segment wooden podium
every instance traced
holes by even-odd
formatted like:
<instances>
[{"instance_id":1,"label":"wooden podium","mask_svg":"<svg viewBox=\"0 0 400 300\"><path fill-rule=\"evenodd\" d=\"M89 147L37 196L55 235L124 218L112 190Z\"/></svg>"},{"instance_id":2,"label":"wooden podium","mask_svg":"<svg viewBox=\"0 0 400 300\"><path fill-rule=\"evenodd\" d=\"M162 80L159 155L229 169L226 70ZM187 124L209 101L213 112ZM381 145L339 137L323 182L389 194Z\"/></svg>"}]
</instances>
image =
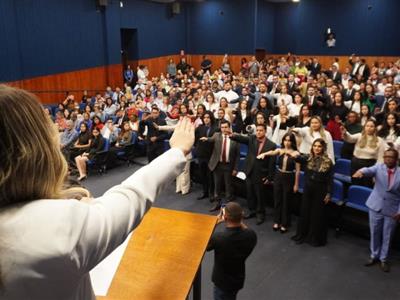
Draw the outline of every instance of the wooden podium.
<instances>
[{"instance_id":1,"label":"wooden podium","mask_svg":"<svg viewBox=\"0 0 400 300\"><path fill-rule=\"evenodd\" d=\"M193 284L194 289L193 294L195 299L201 299L201 262L209 240L216 223L216 217L199 214L156 208L151 208L140 225L134 232L118 268L106 297L96 297L100 300L163 300L182 300L186 299Z\"/></svg>"}]
</instances>

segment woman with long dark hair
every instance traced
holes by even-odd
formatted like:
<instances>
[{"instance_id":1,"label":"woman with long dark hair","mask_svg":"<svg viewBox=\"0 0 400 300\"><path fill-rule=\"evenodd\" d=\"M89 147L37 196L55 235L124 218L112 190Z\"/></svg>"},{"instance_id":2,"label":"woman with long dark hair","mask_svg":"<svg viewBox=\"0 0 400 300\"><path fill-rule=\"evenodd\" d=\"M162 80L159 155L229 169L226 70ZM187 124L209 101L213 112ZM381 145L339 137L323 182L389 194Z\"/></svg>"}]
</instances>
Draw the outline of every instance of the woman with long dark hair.
<instances>
[{"instance_id":1,"label":"woman with long dark hair","mask_svg":"<svg viewBox=\"0 0 400 300\"><path fill-rule=\"evenodd\" d=\"M286 133L282 139L281 148L260 154L257 158L259 159L263 159L267 156L278 156L278 170L275 174L273 189L274 195L274 219L273 230L275 231L280 230L281 233L286 233L290 224L290 206L293 200L295 194L298 190L299 184L300 166L291 155L295 151L297 151L296 139L294 134L290 133Z\"/></svg>"},{"instance_id":2,"label":"woman with long dark hair","mask_svg":"<svg viewBox=\"0 0 400 300\"><path fill-rule=\"evenodd\" d=\"M301 156L299 152L292 152L291 155L296 161L305 165L305 181L301 207L299 218L297 225L297 234L291 238L298 244L307 242L316 247L325 245L327 241L327 220L326 205L330 200L333 187L333 163L327 153L327 144L323 138L317 138L312 144L310 154Z\"/></svg>"}]
</instances>

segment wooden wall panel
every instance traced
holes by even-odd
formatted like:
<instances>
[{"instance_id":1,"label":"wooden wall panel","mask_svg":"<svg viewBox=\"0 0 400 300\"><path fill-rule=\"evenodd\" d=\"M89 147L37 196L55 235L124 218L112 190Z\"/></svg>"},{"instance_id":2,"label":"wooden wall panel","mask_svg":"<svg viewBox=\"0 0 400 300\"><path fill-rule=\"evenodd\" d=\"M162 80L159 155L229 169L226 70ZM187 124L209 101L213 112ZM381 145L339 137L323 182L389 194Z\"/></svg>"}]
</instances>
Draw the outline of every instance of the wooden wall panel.
<instances>
[{"instance_id":1,"label":"wooden wall panel","mask_svg":"<svg viewBox=\"0 0 400 300\"><path fill-rule=\"evenodd\" d=\"M58 103L65 98L66 91L73 91L78 100L81 98L83 90L90 90L92 95L95 91L104 91L108 85L114 88L117 86L123 87L123 72L121 64L97 67L76 71L44 76L6 83L14 86L19 87L36 93L43 103L48 104ZM143 64L148 66L149 72L149 78L158 76L162 73L165 73L168 60L172 58L177 65L181 55L170 55L160 57L129 62L135 71L138 64ZM240 62L243 57L250 59L251 55L230 55L229 57L232 70L236 73L239 72L241 64ZM364 56L368 64L372 64L377 61L380 62L396 62L400 57L379 56ZM202 60L202 55L190 55L186 55L187 62L198 70ZM333 63L335 56L317 56L324 69L329 68ZM221 66L223 55L208 55L209 59L213 62L213 71ZM348 56L337 56L342 72L347 65L348 67ZM300 55L300 59L306 59L310 57L315 57L312 55ZM276 54L268 56L278 58L283 55Z\"/></svg>"},{"instance_id":2,"label":"wooden wall panel","mask_svg":"<svg viewBox=\"0 0 400 300\"><path fill-rule=\"evenodd\" d=\"M34 92L41 100L44 104L51 104L58 103L64 99L67 91L76 91L72 93L79 99L82 95L82 90L90 90L92 95L96 91L104 91L107 85L114 86L122 86L123 82L122 77L122 67L119 65L111 65L92 68L76 71L38 77L8 83L8 84Z\"/></svg>"}]
</instances>

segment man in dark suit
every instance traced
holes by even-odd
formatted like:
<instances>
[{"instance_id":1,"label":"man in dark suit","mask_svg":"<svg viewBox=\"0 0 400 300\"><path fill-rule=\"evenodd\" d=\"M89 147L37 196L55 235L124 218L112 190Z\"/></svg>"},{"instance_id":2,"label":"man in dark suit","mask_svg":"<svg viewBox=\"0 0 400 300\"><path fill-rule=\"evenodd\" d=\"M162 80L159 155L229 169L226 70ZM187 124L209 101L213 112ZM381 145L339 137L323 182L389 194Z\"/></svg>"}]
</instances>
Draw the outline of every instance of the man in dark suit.
<instances>
[{"instance_id":1,"label":"man in dark suit","mask_svg":"<svg viewBox=\"0 0 400 300\"><path fill-rule=\"evenodd\" d=\"M213 136L216 131L215 123L212 112L206 111L203 116L203 124L198 127L195 132L195 153L199 164L200 178L202 182L203 190L203 195L197 198L199 200L204 199L210 196L213 200L214 194L214 182L211 171L208 167L208 163L211 157L213 150L213 145L206 143L202 142L200 139L204 137L208 138Z\"/></svg>"},{"instance_id":2,"label":"man in dark suit","mask_svg":"<svg viewBox=\"0 0 400 300\"><path fill-rule=\"evenodd\" d=\"M246 218L257 217L257 225L262 224L265 220L265 211L264 196L265 184L272 183L275 166L275 157L268 157L267 159L261 160L257 159L257 156L261 153L276 149L276 145L266 137L266 127L263 123L256 126L256 135L244 136L236 134L232 135L231 139L248 145L248 151L245 163L246 185L247 199L249 211L249 214L245 216Z\"/></svg>"},{"instance_id":3,"label":"man in dark suit","mask_svg":"<svg viewBox=\"0 0 400 300\"><path fill-rule=\"evenodd\" d=\"M159 131L159 130L155 128L154 123L160 126L167 124L164 119L160 118L160 112L157 107L153 107L150 116L146 120L142 120L141 123L145 126L147 126L146 145L147 143L147 155L149 163L160 155L164 152L164 141L168 136L167 132L163 131ZM139 135L142 140L144 139L143 133L142 131Z\"/></svg>"},{"instance_id":4,"label":"man in dark suit","mask_svg":"<svg viewBox=\"0 0 400 300\"><path fill-rule=\"evenodd\" d=\"M215 191L214 196L216 200L216 204L209 211L215 211L221 208L221 186L224 181L225 188L225 194L227 202L232 201L233 197L232 176L236 176L238 167L240 155L240 148L238 143L230 139L229 135L231 134L230 122L226 120L222 120L220 124L221 133L215 133L211 138L203 137L199 140L213 143L214 145L213 151L208 165L210 170L212 171L215 184Z\"/></svg>"},{"instance_id":5,"label":"man in dark suit","mask_svg":"<svg viewBox=\"0 0 400 300\"><path fill-rule=\"evenodd\" d=\"M327 72L328 78L332 79L332 81L336 84L341 84L342 79L342 75L341 74L338 70L336 65L332 65L331 70Z\"/></svg>"},{"instance_id":6,"label":"man in dark suit","mask_svg":"<svg viewBox=\"0 0 400 300\"><path fill-rule=\"evenodd\" d=\"M289 74L287 86L288 88L288 94L294 96L294 94L299 92L299 88L295 81L295 78L293 74Z\"/></svg>"},{"instance_id":7,"label":"man in dark suit","mask_svg":"<svg viewBox=\"0 0 400 300\"><path fill-rule=\"evenodd\" d=\"M311 65L310 63L310 74L315 77L321 72L321 64L319 63L317 58L315 57L314 56L312 63Z\"/></svg>"},{"instance_id":8,"label":"man in dark suit","mask_svg":"<svg viewBox=\"0 0 400 300\"><path fill-rule=\"evenodd\" d=\"M354 95L356 91L355 87L354 89L355 80L351 78L351 79L348 80L348 88L344 89L342 93L343 101L347 101L352 100L354 99Z\"/></svg>"}]
</instances>

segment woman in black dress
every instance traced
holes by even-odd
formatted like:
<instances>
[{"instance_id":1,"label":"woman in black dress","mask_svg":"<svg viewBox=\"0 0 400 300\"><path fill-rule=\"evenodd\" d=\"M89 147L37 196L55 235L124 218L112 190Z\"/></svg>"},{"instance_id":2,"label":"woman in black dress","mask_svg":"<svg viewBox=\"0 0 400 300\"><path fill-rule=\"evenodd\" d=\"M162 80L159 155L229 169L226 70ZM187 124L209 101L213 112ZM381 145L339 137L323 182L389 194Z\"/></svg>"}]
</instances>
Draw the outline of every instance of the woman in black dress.
<instances>
[{"instance_id":1,"label":"woman in black dress","mask_svg":"<svg viewBox=\"0 0 400 300\"><path fill-rule=\"evenodd\" d=\"M287 133L282 138L281 148L260 154L257 158L259 159L263 159L267 156L271 156L278 155L278 170L275 174L273 190L274 192L274 221L273 230L275 231L280 230L281 233L286 233L287 229L290 224L290 205L293 199L294 195L298 190L299 184L300 168L300 164L295 161L291 154L297 150L295 134Z\"/></svg>"},{"instance_id":2,"label":"woman in black dress","mask_svg":"<svg viewBox=\"0 0 400 300\"><path fill-rule=\"evenodd\" d=\"M298 244L305 242L309 242L313 246L317 247L326 245L327 239L327 228L326 203L330 202L333 184L333 163L326 152L327 147L326 143L323 139L319 138L312 143L311 152L309 155L300 155L299 151L290 154L294 157L296 162L299 162L305 165L305 183L299 219L297 225L297 234L291 238Z\"/></svg>"}]
</instances>

